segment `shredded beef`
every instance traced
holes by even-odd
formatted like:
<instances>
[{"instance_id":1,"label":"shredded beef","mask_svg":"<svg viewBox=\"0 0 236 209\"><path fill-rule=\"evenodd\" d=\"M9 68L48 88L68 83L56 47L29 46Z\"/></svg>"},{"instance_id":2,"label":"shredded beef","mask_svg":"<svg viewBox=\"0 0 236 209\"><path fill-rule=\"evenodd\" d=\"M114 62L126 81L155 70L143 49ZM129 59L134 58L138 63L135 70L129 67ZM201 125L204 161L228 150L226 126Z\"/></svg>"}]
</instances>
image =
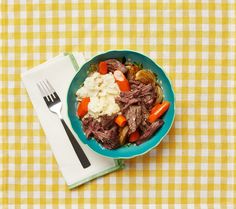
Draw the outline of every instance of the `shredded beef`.
<instances>
[{"instance_id":1,"label":"shredded beef","mask_svg":"<svg viewBox=\"0 0 236 209\"><path fill-rule=\"evenodd\" d=\"M116 101L119 106L120 106L122 113L131 105L139 102L140 105L144 105L148 111L152 108L155 103L156 97L156 92L155 87L151 84L143 84L142 82L133 80L130 80L131 90L132 91L125 92L121 92L119 97L116 98Z\"/></svg>"},{"instance_id":2,"label":"shredded beef","mask_svg":"<svg viewBox=\"0 0 236 209\"><path fill-rule=\"evenodd\" d=\"M134 80L130 80L129 82L131 86L131 91L125 92L121 92L119 97L116 98L116 102L119 106L121 110L122 114L124 114L127 120L129 128L129 133L131 133L135 131L135 130L139 128L142 132L146 131L150 125L148 121L149 113L152 107L154 106L156 98L156 94L155 87L151 84L143 84L142 82Z\"/></svg>"},{"instance_id":3,"label":"shredded beef","mask_svg":"<svg viewBox=\"0 0 236 209\"><path fill-rule=\"evenodd\" d=\"M121 97L116 97L115 99L116 103L120 106L124 103L128 103L130 99L127 97L123 97L119 96ZM121 96L121 93L120 94Z\"/></svg>"},{"instance_id":4,"label":"shredded beef","mask_svg":"<svg viewBox=\"0 0 236 209\"><path fill-rule=\"evenodd\" d=\"M132 85L136 85L138 86L143 83L141 83L141 82L137 80L132 79L128 81L130 82L129 83Z\"/></svg>"},{"instance_id":5,"label":"shredded beef","mask_svg":"<svg viewBox=\"0 0 236 209\"><path fill-rule=\"evenodd\" d=\"M118 133L119 135L118 130L119 128L117 126L113 126L110 130L106 130L104 131L102 144L105 148L110 149L115 149L119 147L120 146L120 142L118 138Z\"/></svg>"},{"instance_id":6,"label":"shredded beef","mask_svg":"<svg viewBox=\"0 0 236 209\"><path fill-rule=\"evenodd\" d=\"M95 119L94 118L90 116L82 119L82 126L87 138L89 138L93 137L100 143L105 147L108 149L114 149L119 147L120 143L118 138L119 132L118 126L115 124L114 119L117 115L115 114L111 116L105 115L101 117L100 116L100 121Z\"/></svg>"},{"instance_id":7,"label":"shredded beef","mask_svg":"<svg viewBox=\"0 0 236 209\"><path fill-rule=\"evenodd\" d=\"M133 80L129 80L130 86L132 91L133 90L138 89L138 90L142 89L145 85L145 84L139 81Z\"/></svg>"},{"instance_id":8,"label":"shredded beef","mask_svg":"<svg viewBox=\"0 0 236 209\"><path fill-rule=\"evenodd\" d=\"M121 111L124 113L128 108L129 106L137 103L140 102L140 99L137 99L133 98L129 100L127 104L123 107Z\"/></svg>"},{"instance_id":9,"label":"shredded beef","mask_svg":"<svg viewBox=\"0 0 236 209\"><path fill-rule=\"evenodd\" d=\"M142 95L149 94L153 93L152 92L152 88L153 88L152 84L148 83L150 84L144 85L145 86L141 89L142 91L141 90Z\"/></svg>"},{"instance_id":10,"label":"shredded beef","mask_svg":"<svg viewBox=\"0 0 236 209\"><path fill-rule=\"evenodd\" d=\"M108 67L108 71L113 73L115 70L119 70L123 72L124 73L128 72L127 71L126 67L120 62L118 60L114 59L110 59L105 61L107 63Z\"/></svg>"},{"instance_id":11,"label":"shredded beef","mask_svg":"<svg viewBox=\"0 0 236 209\"><path fill-rule=\"evenodd\" d=\"M108 115L104 115L100 117L99 116L100 122L101 124L104 129L109 130L114 124L114 120L116 116L117 118L117 114L114 114L110 116Z\"/></svg>"},{"instance_id":12,"label":"shredded beef","mask_svg":"<svg viewBox=\"0 0 236 209\"><path fill-rule=\"evenodd\" d=\"M100 123L92 117L91 116L84 118L82 121L83 128L87 138L88 138L92 137L93 133L99 130L100 129L101 129Z\"/></svg>"},{"instance_id":13,"label":"shredded beef","mask_svg":"<svg viewBox=\"0 0 236 209\"><path fill-rule=\"evenodd\" d=\"M142 120L141 107L136 105L132 105L134 106L130 106L130 107L125 113L125 117L126 117L129 128L129 133L135 132L137 128L138 128L141 123Z\"/></svg>"},{"instance_id":14,"label":"shredded beef","mask_svg":"<svg viewBox=\"0 0 236 209\"><path fill-rule=\"evenodd\" d=\"M128 92L121 92L119 97L116 98L116 101L120 108L122 113L126 117L129 128L129 134L137 130L141 131L141 138L135 143L140 144L145 141L153 135L157 129L163 125L164 121L161 119L153 123L148 122L149 113L151 109L155 104L156 96L156 90L154 84L145 84L135 80L129 80L130 85L132 90Z\"/></svg>"},{"instance_id":15,"label":"shredded beef","mask_svg":"<svg viewBox=\"0 0 236 209\"><path fill-rule=\"evenodd\" d=\"M150 123L148 122L149 112L143 103L142 105L141 103L142 117L142 121L139 127L139 129L143 132L145 132L148 127L149 127Z\"/></svg>"},{"instance_id":16,"label":"shredded beef","mask_svg":"<svg viewBox=\"0 0 236 209\"><path fill-rule=\"evenodd\" d=\"M161 119L158 120L152 123L140 137L136 143L138 145L142 143L148 139L155 133L157 129L161 127L164 123L165 122Z\"/></svg>"}]
</instances>

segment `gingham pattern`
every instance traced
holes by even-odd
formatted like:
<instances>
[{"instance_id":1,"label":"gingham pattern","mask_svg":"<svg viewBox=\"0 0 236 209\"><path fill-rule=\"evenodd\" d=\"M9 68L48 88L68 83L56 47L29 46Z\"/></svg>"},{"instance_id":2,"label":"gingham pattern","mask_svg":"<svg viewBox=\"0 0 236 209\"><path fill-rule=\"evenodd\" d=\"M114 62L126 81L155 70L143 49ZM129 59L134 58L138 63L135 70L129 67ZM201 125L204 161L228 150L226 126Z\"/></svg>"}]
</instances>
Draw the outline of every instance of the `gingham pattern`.
<instances>
[{"instance_id":1,"label":"gingham pattern","mask_svg":"<svg viewBox=\"0 0 236 209\"><path fill-rule=\"evenodd\" d=\"M236 74L235 68L236 6L235 1L191 1L177 2L135 1L79 1L66 2L30 0L12 1L3 0L0 4L0 43L1 49L0 64L1 68L0 127L0 142L1 208L60 208L123 208L130 206L134 208L153 208L161 206L165 208L214 208L234 208L236 204L235 187L235 111L235 86ZM85 52L86 58L102 51L119 48L133 49L147 54L163 67L172 80L176 95L176 117L173 127L168 135L159 146L144 156L126 161L127 168L95 180L72 191L69 191L59 171L25 90L21 82L20 73L29 69L64 51L76 51Z\"/></svg>"}]
</instances>

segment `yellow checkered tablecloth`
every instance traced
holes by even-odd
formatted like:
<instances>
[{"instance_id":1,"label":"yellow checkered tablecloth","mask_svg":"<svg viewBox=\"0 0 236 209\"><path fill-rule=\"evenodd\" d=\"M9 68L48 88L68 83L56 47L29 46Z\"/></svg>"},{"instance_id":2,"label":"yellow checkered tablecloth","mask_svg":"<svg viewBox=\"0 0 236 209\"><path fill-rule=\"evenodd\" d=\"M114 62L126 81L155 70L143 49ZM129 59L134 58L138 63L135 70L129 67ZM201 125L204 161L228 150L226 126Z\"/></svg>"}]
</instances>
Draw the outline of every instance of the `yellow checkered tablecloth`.
<instances>
[{"instance_id":1,"label":"yellow checkered tablecloth","mask_svg":"<svg viewBox=\"0 0 236 209\"><path fill-rule=\"evenodd\" d=\"M12 1L3 0L0 4L0 84L1 88L0 101L0 208L128 208L128 206L135 208L174 208L233 208L236 204L235 170L236 156L235 136L236 78L236 43L236 4L233 0L229 1L171 1L160 2L139 0L111 1L50 1L30 0ZM163 67L171 79L176 93L176 116L173 128L161 144L146 155L126 161L127 168L102 177L71 191L67 188L43 133L38 120L21 81L20 74L29 69L64 51L75 51L84 52L87 58L105 50L122 48L135 50L147 54Z\"/></svg>"}]
</instances>

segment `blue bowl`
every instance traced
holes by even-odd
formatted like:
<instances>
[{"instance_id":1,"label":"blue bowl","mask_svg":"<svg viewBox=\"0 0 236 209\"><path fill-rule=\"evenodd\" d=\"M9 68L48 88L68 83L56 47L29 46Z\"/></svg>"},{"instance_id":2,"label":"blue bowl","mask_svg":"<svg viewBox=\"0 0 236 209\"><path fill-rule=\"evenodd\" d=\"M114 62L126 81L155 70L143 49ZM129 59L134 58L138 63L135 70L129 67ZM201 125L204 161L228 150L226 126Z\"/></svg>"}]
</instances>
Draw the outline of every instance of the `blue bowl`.
<instances>
[{"instance_id":1,"label":"blue bowl","mask_svg":"<svg viewBox=\"0 0 236 209\"><path fill-rule=\"evenodd\" d=\"M113 50L95 56L84 64L74 77L70 84L69 89L67 95L67 101L68 115L73 129L76 133L81 141L89 146L95 152L104 156L117 159L126 159L135 157L146 153L158 145L166 135L170 129L173 123L175 114L175 98L173 89L170 81L164 71L152 60L148 57L140 53L134 51L126 50ZM82 126L80 119L76 115L77 108L76 103L76 98L75 94L79 87L82 85L88 74L88 70L91 64L95 64L102 61L112 58L121 58L126 56L126 59L130 59L139 63L142 63L144 68L152 70L157 75L163 89L164 93L164 99L170 102L170 107L166 113L163 118L165 124L159 129L156 132L151 138L142 144L137 146L133 144L129 145L126 145L114 150L109 150L100 145L96 140L92 139L88 139L85 135L83 131Z\"/></svg>"}]
</instances>

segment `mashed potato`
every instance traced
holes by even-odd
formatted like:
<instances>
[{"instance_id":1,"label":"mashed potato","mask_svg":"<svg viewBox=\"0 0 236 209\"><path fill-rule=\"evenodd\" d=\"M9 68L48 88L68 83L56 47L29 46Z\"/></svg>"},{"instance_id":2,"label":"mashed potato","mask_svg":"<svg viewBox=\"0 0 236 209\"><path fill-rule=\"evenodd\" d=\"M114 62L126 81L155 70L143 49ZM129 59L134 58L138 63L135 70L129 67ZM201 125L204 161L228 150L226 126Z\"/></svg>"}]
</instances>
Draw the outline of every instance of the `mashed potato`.
<instances>
[{"instance_id":1,"label":"mashed potato","mask_svg":"<svg viewBox=\"0 0 236 209\"><path fill-rule=\"evenodd\" d=\"M111 73L103 75L97 72L95 72L90 76L85 79L84 84L80 89L77 90L76 94L79 101L83 98L86 97L90 97L90 101L88 107L88 114L86 115L91 115L92 117L97 118L102 115L111 115L120 111L120 110L119 106L115 103L115 97L117 97L120 93L119 87L118 86L115 81L114 77Z\"/></svg>"}]
</instances>

